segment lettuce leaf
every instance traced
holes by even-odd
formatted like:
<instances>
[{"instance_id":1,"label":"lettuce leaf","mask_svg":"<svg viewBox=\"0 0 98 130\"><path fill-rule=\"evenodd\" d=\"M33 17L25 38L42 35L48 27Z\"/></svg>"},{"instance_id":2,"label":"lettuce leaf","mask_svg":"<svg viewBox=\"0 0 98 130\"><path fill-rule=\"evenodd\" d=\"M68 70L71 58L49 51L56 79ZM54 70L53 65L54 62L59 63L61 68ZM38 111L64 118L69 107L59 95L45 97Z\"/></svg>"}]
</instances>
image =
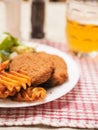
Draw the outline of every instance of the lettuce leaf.
<instances>
[{"instance_id":1,"label":"lettuce leaf","mask_svg":"<svg viewBox=\"0 0 98 130\"><path fill-rule=\"evenodd\" d=\"M13 51L14 52L18 54L28 52L35 52L35 49L25 45L26 44L24 44L18 39L10 34L10 33L5 32L1 34L0 37L0 62L2 62L11 57L9 56L13 53L14 55Z\"/></svg>"},{"instance_id":2,"label":"lettuce leaf","mask_svg":"<svg viewBox=\"0 0 98 130\"><path fill-rule=\"evenodd\" d=\"M20 43L17 38L14 37L8 33L4 32L6 33L1 34L0 37L0 50L4 50L8 52L11 52L13 47L18 46Z\"/></svg>"}]
</instances>

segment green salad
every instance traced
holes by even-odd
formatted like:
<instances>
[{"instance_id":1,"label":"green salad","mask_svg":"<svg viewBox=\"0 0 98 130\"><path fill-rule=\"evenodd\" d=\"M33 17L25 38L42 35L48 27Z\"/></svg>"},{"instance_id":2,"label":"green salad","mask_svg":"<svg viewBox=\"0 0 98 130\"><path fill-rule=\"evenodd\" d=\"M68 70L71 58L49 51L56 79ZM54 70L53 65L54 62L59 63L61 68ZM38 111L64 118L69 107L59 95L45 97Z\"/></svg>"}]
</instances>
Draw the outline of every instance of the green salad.
<instances>
[{"instance_id":1,"label":"green salad","mask_svg":"<svg viewBox=\"0 0 98 130\"><path fill-rule=\"evenodd\" d=\"M8 59L11 59L17 55L21 53L28 52L35 52L35 49L28 46L27 46L18 39L10 34L5 32L1 34L0 37L0 63Z\"/></svg>"}]
</instances>

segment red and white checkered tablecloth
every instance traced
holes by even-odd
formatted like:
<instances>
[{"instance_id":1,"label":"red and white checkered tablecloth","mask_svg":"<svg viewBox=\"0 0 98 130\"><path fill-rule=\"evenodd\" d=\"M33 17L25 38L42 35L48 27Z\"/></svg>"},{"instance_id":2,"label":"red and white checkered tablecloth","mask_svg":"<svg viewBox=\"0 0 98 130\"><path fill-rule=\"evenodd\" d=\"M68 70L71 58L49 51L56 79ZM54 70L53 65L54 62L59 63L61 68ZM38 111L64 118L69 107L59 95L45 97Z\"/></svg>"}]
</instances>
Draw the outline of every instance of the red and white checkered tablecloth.
<instances>
[{"instance_id":1,"label":"red and white checkered tablecloth","mask_svg":"<svg viewBox=\"0 0 98 130\"><path fill-rule=\"evenodd\" d=\"M80 79L79 81L73 89L66 95L54 101L41 105L32 107L18 108L0 108L0 126L11 126L22 125L20 126L29 125L36 125L40 124L45 125L59 127L70 127L89 128L98 128L98 62L98 58L97 60L86 58L75 58L75 60L79 63L81 75L80 74ZM63 51L67 51L64 44L53 42L48 42L50 41L43 40L42 42L43 44L47 44L57 48Z\"/></svg>"}]
</instances>

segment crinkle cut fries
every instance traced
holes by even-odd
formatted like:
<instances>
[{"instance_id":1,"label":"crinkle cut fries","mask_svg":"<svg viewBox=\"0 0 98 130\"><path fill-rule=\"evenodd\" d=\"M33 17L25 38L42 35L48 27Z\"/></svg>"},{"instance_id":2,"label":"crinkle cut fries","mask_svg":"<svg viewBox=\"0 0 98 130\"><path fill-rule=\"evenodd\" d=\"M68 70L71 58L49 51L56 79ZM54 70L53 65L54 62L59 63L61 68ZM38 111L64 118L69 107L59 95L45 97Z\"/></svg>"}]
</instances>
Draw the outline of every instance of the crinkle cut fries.
<instances>
[{"instance_id":1,"label":"crinkle cut fries","mask_svg":"<svg viewBox=\"0 0 98 130\"><path fill-rule=\"evenodd\" d=\"M10 71L6 72L5 70L8 66L10 62L9 61L9 60L6 61L0 64L0 98L4 98L11 97L12 100L21 101L35 101L40 100L45 98L46 94L46 90L44 88L40 87L32 87L31 82L31 80L29 76L28 75L21 72Z\"/></svg>"}]
</instances>

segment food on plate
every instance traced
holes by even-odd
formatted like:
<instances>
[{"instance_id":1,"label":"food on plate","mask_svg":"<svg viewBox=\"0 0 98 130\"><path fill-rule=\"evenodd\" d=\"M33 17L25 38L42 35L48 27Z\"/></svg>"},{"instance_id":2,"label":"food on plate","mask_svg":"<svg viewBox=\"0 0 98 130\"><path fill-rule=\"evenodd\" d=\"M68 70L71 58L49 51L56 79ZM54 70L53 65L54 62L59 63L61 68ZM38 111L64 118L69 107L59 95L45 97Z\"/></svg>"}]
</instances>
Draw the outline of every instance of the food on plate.
<instances>
[{"instance_id":1,"label":"food on plate","mask_svg":"<svg viewBox=\"0 0 98 130\"><path fill-rule=\"evenodd\" d=\"M61 57L56 55L52 55L48 54L48 55L53 63L54 69L53 73L52 74L52 75L47 82L46 82L41 86L51 87L49 86L53 87L54 86L63 84L64 82L68 80L68 73L67 66L65 62Z\"/></svg>"},{"instance_id":2,"label":"food on plate","mask_svg":"<svg viewBox=\"0 0 98 130\"><path fill-rule=\"evenodd\" d=\"M47 94L47 88L56 87L54 86L60 85L67 81L68 79L68 69L66 64L64 60L59 56L51 54L49 54L45 52L38 52L33 48L27 46L22 43L16 38L11 35L12 34L6 33L2 33L4 34L0 36L0 98L3 99L9 98L15 101L27 101L25 102L33 101L44 100Z\"/></svg>"},{"instance_id":3,"label":"food on plate","mask_svg":"<svg viewBox=\"0 0 98 130\"><path fill-rule=\"evenodd\" d=\"M43 100L46 96L46 90L44 88L40 87L36 87L34 88L30 87L25 90L23 88L21 91L17 93L12 97L11 96L12 100L19 101L28 101L26 102L31 101Z\"/></svg>"},{"instance_id":4,"label":"food on plate","mask_svg":"<svg viewBox=\"0 0 98 130\"><path fill-rule=\"evenodd\" d=\"M12 59L9 63L9 61L6 61L0 64L2 66L3 66L0 72L0 98L5 98L9 97L13 100L18 101L35 101L44 99L46 96L46 88L52 87L63 84L64 82L68 80L68 77L67 66L63 59L60 57L56 55L49 54L45 52L38 52L34 53L29 52L21 54L20 54ZM8 67L8 69L6 72L6 67Z\"/></svg>"},{"instance_id":5,"label":"food on plate","mask_svg":"<svg viewBox=\"0 0 98 130\"><path fill-rule=\"evenodd\" d=\"M27 46L18 39L10 34L5 32L1 34L0 37L0 63L10 58L12 58L17 55L21 53L28 52L35 52L35 49L28 46Z\"/></svg>"},{"instance_id":6,"label":"food on plate","mask_svg":"<svg viewBox=\"0 0 98 130\"><path fill-rule=\"evenodd\" d=\"M64 60L62 60L64 59L59 56L51 54L49 54L45 52L38 52L38 55L41 56L45 57L45 58L50 60L52 63L54 68L53 72L51 76L47 81L48 82L43 82L45 83L41 84L42 86L51 87L49 86L53 87L54 86L63 84L64 82L68 80L68 73L67 66Z\"/></svg>"},{"instance_id":7,"label":"food on plate","mask_svg":"<svg viewBox=\"0 0 98 130\"><path fill-rule=\"evenodd\" d=\"M68 75L67 66L63 59L60 57L56 55L52 55L50 56L51 58L52 63L53 62L55 70L54 68L54 72L51 77L48 81L47 83L50 84L47 86L51 86L49 85L53 86L60 85L64 83L64 82L68 80Z\"/></svg>"},{"instance_id":8,"label":"food on plate","mask_svg":"<svg viewBox=\"0 0 98 130\"><path fill-rule=\"evenodd\" d=\"M24 90L28 87L27 86L29 87L31 84L31 82L29 76L26 75L19 72L11 71L7 72L5 71L1 71L0 74L0 98L8 98L6 97L15 95L15 93L20 91L22 87Z\"/></svg>"},{"instance_id":9,"label":"food on plate","mask_svg":"<svg viewBox=\"0 0 98 130\"><path fill-rule=\"evenodd\" d=\"M42 84L42 86L50 87L51 85L51 87L62 84L63 83L68 80L68 77L67 66L63 59L60 57L56 55L52 55L44 52L37 52L35 53L27 53L20 55L19 54L16 58L15 57L12 61L10 65L10 70L19 71L23 71L29 75L27 76L30 76L32 81L32 85L35 86Z\"/></svg>"},{"instance_id":10,"label":"food on plate","mask_svg":"<svg viewBox=\"0 0 98 130\"><path fill-rule=\"evenodd\" d=\"M8 60L0 64L0 71L4 70L8 67L10 60Z\"/></svg>"},{"instance_id":11,"label":"food on plate","mask_svg":"<svg viewBox=\"0 0 98 130\"><path fill-rule=\"evenodd\" d=\"M45 52L38 52L34 53L28 52L26 53L20 54L12 59L13 60L9 61L8 60L0 64L1 68L0 75L0 98L9 98L16 101L32 101L43 100L46 96L46 88L52 87L63 84L64 82L68 80L68 77L67 66L63 59L60 57L56 55L49 54ZM8 68L8 70L5 69Z\"/></svg>"},{"instance_id":12,"label":"food on plate","mask_svg":"<svg viewBox=\"0 0 98 130\"><path fill-rule=\"evenodd\" d=\"M51 76L54 70L54 68L53 64L50 59L51 58L46 56L48 55L42 55L38 53L24 53L26 54L22 54L15 57L10 64L9 70L10 68L11 72L12 70L15 71L20 71L24 72L31 78L32 86L37 86L47 81Z\"/></svg>"}]
</instances>

